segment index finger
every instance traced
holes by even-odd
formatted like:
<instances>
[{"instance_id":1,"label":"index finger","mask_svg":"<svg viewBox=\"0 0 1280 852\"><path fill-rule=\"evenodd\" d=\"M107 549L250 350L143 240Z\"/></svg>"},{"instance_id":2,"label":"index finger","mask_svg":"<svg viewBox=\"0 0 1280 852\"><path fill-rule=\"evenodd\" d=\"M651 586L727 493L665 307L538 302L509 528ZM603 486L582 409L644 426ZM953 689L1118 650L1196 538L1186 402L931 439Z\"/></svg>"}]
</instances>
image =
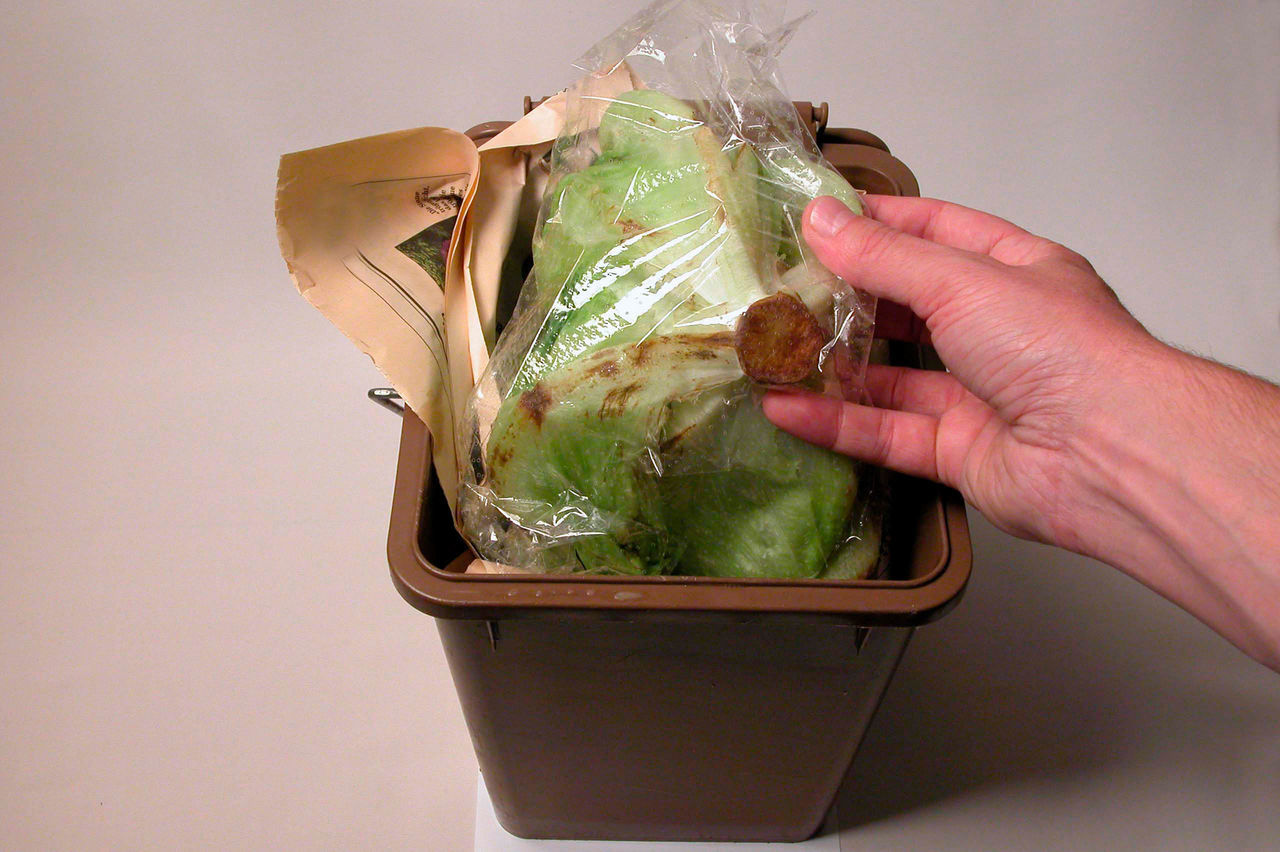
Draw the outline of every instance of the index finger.
<instances>
[{"instance_id":1,"label":"index finger","mask_svg":"<svg viewBox=\"0 0 1280 852\"><path fill-rule=\"evenodd\" d=\"M866 216L857 215L835 198L821 197L808 205L803 216L804 238L826 268L852 286L905 306L926 323L938 308L954 295L954 285L986 270L983 266L991 262L971 252L960 251L896 229Z\"/></svg>"},{"instance_id":2,"label":"index finger","mask_svg":"<svg viewBox=\"0 0 1280 852\"><path fill-rule=\"evenodd\" d=\"M864 204L873 218L895 229L932 242L985 255L1008 265L1024 265L1046 259L1059 247L1054 243L1037 236L1002 218L957 204L930 198L868 195L863 198Z\"/></svg>"}]
</instances>

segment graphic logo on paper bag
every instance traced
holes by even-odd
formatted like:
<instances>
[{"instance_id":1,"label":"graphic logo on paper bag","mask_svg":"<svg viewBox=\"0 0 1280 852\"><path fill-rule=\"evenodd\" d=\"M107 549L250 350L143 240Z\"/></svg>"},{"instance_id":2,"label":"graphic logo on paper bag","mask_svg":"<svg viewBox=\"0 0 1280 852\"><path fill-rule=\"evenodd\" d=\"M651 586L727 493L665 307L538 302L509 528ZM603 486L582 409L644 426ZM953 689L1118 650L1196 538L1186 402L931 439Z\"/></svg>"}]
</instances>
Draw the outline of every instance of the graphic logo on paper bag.
<instances>
[{"instance_id":1,"label":"graphic logo on paper bag","mask_svg":"<svg viewBox=\"0 0 1280 852\"><path fill-rule=\"evenodd\" d=\"M396 249L419 265L439 286L444 287L444 261L456 219L455 215L431 225L397 245ZM457 208L457 200L455 195L453 209ZM434 197L431 202L443 200Z\"/></svg>"}]
</instances>

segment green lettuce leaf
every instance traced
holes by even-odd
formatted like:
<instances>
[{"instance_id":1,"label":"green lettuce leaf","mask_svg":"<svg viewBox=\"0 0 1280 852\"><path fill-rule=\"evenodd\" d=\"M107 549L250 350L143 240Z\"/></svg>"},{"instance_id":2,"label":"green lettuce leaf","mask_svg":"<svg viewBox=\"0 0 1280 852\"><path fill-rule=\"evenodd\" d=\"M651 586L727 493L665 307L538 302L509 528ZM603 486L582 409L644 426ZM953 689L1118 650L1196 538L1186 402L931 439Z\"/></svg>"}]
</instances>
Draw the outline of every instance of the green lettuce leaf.
<instances>
[{"instance_id":1,"label":"green lettuce leaf","mask_svg":"<svg viewBox=\"0 0 1280 852\"><path fill-rule=\"evenodd\" d=\"M865 570L866 558L846 545L849 518L857 500L859 467L849 460L773 428L760 411L758 393L741 371L733 344L734 321L747 306L777 290L786 269L807 262L802 244L784 226L786 206L795 211L818 192L837 195L859 210L856 193L830 169L790 150L757 151L739 141L721 139L697 118L690 105L654 91L640 90L623 95L605 111L597 132L599 154L591 165L563 177L548 190L534 244L534 271L523 296L538 324L526 351L517 356L486 446L484 487L529 566L626 573L682 573L728 577L815 577L832 570L845 577ZM827 287L810 281L795 288L818 293L805 301L820 304Z\"/></svg>"}]
</instances>

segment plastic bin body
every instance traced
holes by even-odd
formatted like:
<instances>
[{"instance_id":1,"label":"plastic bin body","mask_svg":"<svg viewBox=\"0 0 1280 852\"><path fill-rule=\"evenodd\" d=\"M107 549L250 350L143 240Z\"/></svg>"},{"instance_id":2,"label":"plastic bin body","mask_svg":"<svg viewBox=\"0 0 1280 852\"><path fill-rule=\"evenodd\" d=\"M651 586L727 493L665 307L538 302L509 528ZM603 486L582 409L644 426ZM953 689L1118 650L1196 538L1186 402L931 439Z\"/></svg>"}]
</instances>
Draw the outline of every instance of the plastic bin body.
<instances>
[{"instance_id":1,"label":"plastic bin body","mask_svg":"<svg viewBox=\"0 0 1280 852\"><path fill-rule=\"evenodd\" d=\"M420 419L405 411L388 549L394 583L409 603L435 617L481 771L500 822L511 834L533 838L661 840L800 841L814 834L825 816L915 626L940 616L957 602L969 575L971 555L963 502L954 491L916 480L894 477L886 533L889 553L886 578L872 581L754 581L711 578L465 575L468 559L431 470L429 436ZM820 136L827 158L861 189L918 195L914 177L875 137L860 131L834 130ZM898 347L894 360L919 358L918 350ZM489 124L481 132L492 135L501 125Z\"/></svg>"},{"instance_id":2,"label":"plastic bin body","mask_svg":"<svg viewBox=\"0 0 1280 852\"><path fill-rule=\"evenodd\" d=\"M803 840L818 828L907 641L910 628L881 628L864 637L852 625L739 621L718 623L694 618L674 621L513 619L501 622L495 648L483 622L441 619L439 629L485 779L500 822L510 832L523 837L655 840Z\"/></svg>"}]
</instances>

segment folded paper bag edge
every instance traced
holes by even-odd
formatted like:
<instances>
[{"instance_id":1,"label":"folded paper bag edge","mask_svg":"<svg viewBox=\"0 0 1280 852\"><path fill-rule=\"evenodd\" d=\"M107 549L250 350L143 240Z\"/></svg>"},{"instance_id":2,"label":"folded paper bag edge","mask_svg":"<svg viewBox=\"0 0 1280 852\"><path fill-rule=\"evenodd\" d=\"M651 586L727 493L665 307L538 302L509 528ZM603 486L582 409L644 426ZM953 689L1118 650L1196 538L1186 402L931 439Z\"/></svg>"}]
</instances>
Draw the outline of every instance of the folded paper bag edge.
<instances>
[{"instance_id":1,"label":"folded paper bag edge","mask_svg":"<svg viewBox=\"0 0 1280 852\"><path fill-rule=\"evenodd\" d=\"M416 127L281 155L277 176L275 207L278 244L295 288L368 357L433 434L434 462L450 504L456 493L453 423L444 329L442 284L402 249L404 241L457 214L448 201L463 183L469 189L480 161L474 142L464 134L444 127ZM447 238L456 240L456 221Z\"/></svg>"}]
</instances>

